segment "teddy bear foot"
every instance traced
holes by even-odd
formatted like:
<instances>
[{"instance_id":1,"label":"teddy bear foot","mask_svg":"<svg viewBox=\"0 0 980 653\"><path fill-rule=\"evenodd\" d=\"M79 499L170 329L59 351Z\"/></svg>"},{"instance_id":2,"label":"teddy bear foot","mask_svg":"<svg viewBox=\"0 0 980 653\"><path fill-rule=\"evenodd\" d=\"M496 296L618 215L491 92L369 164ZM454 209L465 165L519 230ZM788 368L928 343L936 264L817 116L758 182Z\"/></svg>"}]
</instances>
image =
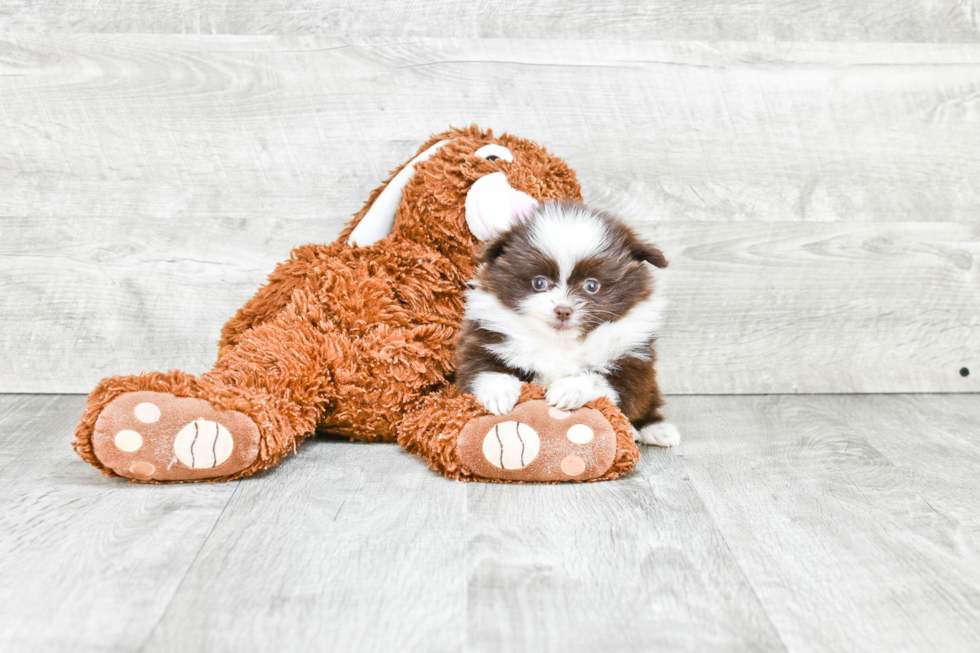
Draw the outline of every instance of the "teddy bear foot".
<instances>
[{"instance_id":1,"label":"teddy bear foot","mask_svg":"<svg viewBox=\"0 0 980 653\"><path fill-rule=\"evenodd\" d=\"M551 407L543 400L533 400L517 405L510 413L498 416L488 415L470 421L460 433L457 446L460 461L477 477L506 481L540 482L585 481L600 478L612 467L617 451L617 437L612 425L600 412L592 408L581 408L570 412Z\"/></svg>"},{"instance_id":2,"label":"teddy bear foot","mask_svg":"<svg viewBox=\"0 0 980 653\"><path fill-rule=\"evenodd\" d=\"M464 481L507 483L553 483L613 480L633 471L641 455L633 440L632 425L608 397L601 397L574 411L563 411L546 404L545 390L533 383L523 384L518 403L510 413L498 416L489 413L473 395L461 393L454 387L430 394L418 409L406 415L398 426L398 443L408 451L420 455L432 469L449 478Z\"/></svg>"},{"instance_id":3,"label":"teddy bear foot","mask_svg":"<svg viewBox=\"0 0 980 653\"><path fill-rule=\"evenodd\" d=\"M139 481L196 481L230 476L245 469L254 463L259 453L260 434L256 424L245 414L235 411L218 410L207 400L174 396L164 392L138 391L122 394L108 404L98 416L92 440L92 450L99 462L120 476Z\"/></svg>"}]
</instances>

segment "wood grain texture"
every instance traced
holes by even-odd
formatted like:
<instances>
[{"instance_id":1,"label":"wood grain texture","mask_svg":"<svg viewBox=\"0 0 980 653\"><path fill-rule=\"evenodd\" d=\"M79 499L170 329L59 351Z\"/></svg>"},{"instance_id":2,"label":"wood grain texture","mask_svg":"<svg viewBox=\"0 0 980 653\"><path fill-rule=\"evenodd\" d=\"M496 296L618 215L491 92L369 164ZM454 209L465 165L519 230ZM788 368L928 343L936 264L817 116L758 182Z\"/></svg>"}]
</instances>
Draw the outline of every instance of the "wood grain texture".
<instances>
[{"instance_id":1,"label":"wood grain texture","mask_svg":"<svg viewBox=\"0 0 980 653\"><path fill-rule=\"evenodd\" d=\"M980 496L975 482L964 482L980 473L980 403L975 396L891 396L673 398L670 413L688 436L679 452L696 488L788 650L915 651L971 651L980 644L980 608L976 589L980 581L980 556L975 519L965 516L964 505L976 506ZM960 502L932 500L958 495Z\"/></svg>"},{"instance_id":2,"label":"wood grain texture","mask_svg":"<svg viewBox=\"0 0 980 653\"><path fill-rule=\"evenodd\" d=\"M103 376L175 368L197 373L208 370L216 359L220 327L251 296L280 260L287 258L292 247L309 241L333 241L343 222L339 220L293 220L275 216L268 221L221 219L199 221L191 230L181 221L153 220L123 228L114 219L49 219L5 220L14 235L0 245L0 314L7 336L0 341L0 356L10 357L2 390L85 392Z\"/></svg>"},{"instance_id":3,"label":"wood grain texture","mask_svg":"<svg viewBox=\"0 0 980 653\"><path fill-rule=\"evenodd\" d=\"M238 483L189 485L180 487L136 486L99 476L96 470L81 462L70 448L71 433L84 405L84 397L20 396L0 396L0 552L0 649L7 651L77 651L138 650L152 632L236 488Z\"/></svg>"},{"instance_id":4,"label":"wood grain texture","mask_svg":"<svg viewBox=\"0 0 980 653\"><path fill-rule=\"evenodd\" d=\"M546 144L578 169L587 200L644 227L674 261L671 317L662 342L664 388L673 393L976 391L979 376L959 377L958 369L977 365L977 232L972 226L980 213L980 110L980 45L797 44L458 39L349 41L299 37L12 34L0 46L0 192L0 331L0 354L12 362L0 370L0 391L86 392L103 375L173 367L199 372L210 366L219 328L296 243L330 240L389 169L408 158L424 136L453 124L476 122L525 135Z\"/></svg>"},{"instance_id":5,"label":"wood grain texture","mask_svg":"<svg viewBox=\"0 0 980 653\"><path fill-rule=\"evenodd\" d=\"M663 386L669 394L732 393L971 392L980 391L980 374L960 375L960 369L980 370L980 225L924 223L887 224L797 223L647 223L639 231L662 246L671 264L664 289L671 302L658 348Z\"/></svg>"},{"instance_id":6,"label":"wood grain texture","mask_svg":"<svg viewBox=\"0 0 980 653\"><path fill-rule=\"evenodd\" d=\"M468 650L566 652L609 651L785 651L772 624L689 481L681 460L668 451L645 448L637 472L617 482L572 486L510 486L471 484L468 488Z\"/></svg>"},{"instance_id":7,"label":"wood grain texture","mask_svg":"<svg viewBox=\"0 0 980 653\"><path fill-rule=\"evenodd\" d=\"M670 394L712 393L980 391L980 226L943 223L711 223L686 221L637 224L643 236L660 245L670 262L662 287L669 300L666 323L658 344L661 385ZM102 376L174 368L203 372L213 363L220 326L252 293L291 246L307 240L332 240L341 221L275 219L266 221L221 219L200 222L192 232L174 221L152 221L122 230L114 219L12 221L15 237L0 246L0 309L6 337L0 341L0 388L7 391L87 392ZM966 378L958 373L963 366L975 372Z\"/></svg>"},{"instance_id":8,"label":"wood grain texture","mask_svg":"<svg viewBox=\"0 0 980 653\"><path fill-rule=\"evenodd\" d=\"M434 475L419 459L394 446L321 440L305 444L300 455L240 487L145 647L144 651L422 651L460 651L465 637L466 610L465 539L466 501L465 486Z\"/></svg>"},{"instance_id":9,"label":"wood grain texture","mask_svg":"<svg viewBox=\"0 0 980 653\"><path fill-rule=\"evenodd\" d=\"M980 529L974 514L980 502L980 400L975 395L695 396L670 398L665 412L684 434L679 449L645 448L636 472L615 482L577 486L493 486L446 481L395 446L314 439L277 468L238 483L145 487L102 477L72 454L67 443L83 397L0 395L0 649L7 651L392 651L567 651L734 650L773 651L974 651L980 641Z\"/></svg>"},{"instance_id":10,"label":"wood grain texture","mask_svg":"<svg viewBox=\"0 0 980 653\"><path fill-rule=\"evenodd\" d=\"M845 0L779 0L687 3L683 0L614 0L600 3L580 0L571 2L514 0L468 3L457 0L383 1L368 3L345 0L326 3L303 0L204 0L193 2L186 0L101 0L66 3L49 0L7 0L0 9L0 24L11 30L62 30L72 32L139 32L209 34L301 34L358 37L366 36L411 37L419 36L564 38L732 40L976 42L980 33L978 7L975 1L873 0L856 4Z\"/></svg>"},{"instance_id":11,"label":"wood grain texture","mask_svg":"<svg viewBox=\"0 0 980 653\"><path fill-rule=\"evenodd\" d=\"M976 472L980 465L980 438L978 434L976 414L980 400L976 397L952 396L940 400L931 396L912 396L903 398L873 397L867 401L872 410L847 413L851 429L861 433L865 440L890 462L902 470L902 484L920 496L934 510L941 513L953 531L960 533L976 553L980 540L980 523L976 518L977 507L980 503L980 488L976 481ZM896 428L910 428L918 437L893 438ZM880 412L896 415L891 420L875 420L874 415ZM943 477L943 483L932 482L934 477ZM896 403L901 408L895 411Z\"/></svg>"},{"instance_id":12,"label":"wood grain texture","mask_svg":"<svg viewBox=\"0 0 980 653\"><path fill-rule=\"evenodd\" d=\"M634 219L744 221L976 221L980 200L975 178L980 166L980 45L700 43L426 39L357 45L339 39L311 38L85 35L8 35L0 59L0 138L9 145L0 152L0 217L122 216L131 220L226 217L265 219L271 212L298 218L353 214L388 171L405 160L430 133L474 122L539 140L578 169L587 199Z\"/></svg>"}]
</instances>

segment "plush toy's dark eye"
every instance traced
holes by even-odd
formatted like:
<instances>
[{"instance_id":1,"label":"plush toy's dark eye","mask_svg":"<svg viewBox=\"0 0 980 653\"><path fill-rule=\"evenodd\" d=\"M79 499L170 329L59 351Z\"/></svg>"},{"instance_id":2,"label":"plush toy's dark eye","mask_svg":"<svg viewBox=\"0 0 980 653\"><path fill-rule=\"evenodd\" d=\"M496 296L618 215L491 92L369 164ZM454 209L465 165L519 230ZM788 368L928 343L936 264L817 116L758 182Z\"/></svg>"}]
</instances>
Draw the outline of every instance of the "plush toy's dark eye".
<instances>
[{"instance_id":1,"label":"plush toy's dark eye","mask_svg":"<svg viewBox=\"0 0 980 653\"><path fill-rule=\"evenodd\" d=\"M532 281L532 286L535 291L543 291L547 289L548 285L547 279L543 276L536 276Z\"/></svg>"},{"instance_id":2,"label":"plush toy's dark eye","mask_svg":"<svg viewBox=\"0 0 980 653\"><path fill-rule=\"evenodd\" d=\"M587 293L592 294L596 293L599 289L600 285L598 281L590 278L591 279L587 279L583 285L584 288Z\"/></svg>"},{"instance_id":3,"label":"plush toy's dark eye","mask_svg":"<svg viewBox=\"0 0 980 653\"><path fill-rule=\"evenodd\" d=\"M514 162L513 153L507 148L501 145L491 143L483 146L476 150L475 155L489 161L494 161L501 160L509 162Z\"/></svg>"}]
</instances>

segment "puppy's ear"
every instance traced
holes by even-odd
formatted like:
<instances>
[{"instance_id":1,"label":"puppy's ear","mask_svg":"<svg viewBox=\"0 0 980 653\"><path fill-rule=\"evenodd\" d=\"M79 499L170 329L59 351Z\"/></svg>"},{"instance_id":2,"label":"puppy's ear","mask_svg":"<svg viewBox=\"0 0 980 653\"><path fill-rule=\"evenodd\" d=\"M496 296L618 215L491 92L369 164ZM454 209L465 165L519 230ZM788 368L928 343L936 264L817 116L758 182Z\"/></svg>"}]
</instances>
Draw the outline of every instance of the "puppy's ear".
<instances>
[{"instance_id":1,"label":"puppy's ear","mask_svg":"<svg viewBox=\"0 0 980 653\"><path fill-rule=\"evenodd\" d=\"M483 264L488 264L499 258L504 252L511 239L512 231L508 230L487 242L478 257L478 261Z\"/></svg>"},{"instance_id":2,"label":"puppy's ear","mask_svg":"<svg viewBox=\"0 0 980 653\"><path fill-rule=\"evenodd\" d=\"M646 261L659 268L666 268L668 263L663 254L657 247L642 240L631 227L619 220L610 218L611 232L614 236L614 242L628 252L631 258L638 261Z\"/></svg>"},{"instance_id":3,"label":"puppy's ear","mask_svg":"<svg viewBox=\"0 0 980 653\"><path fill-rule=\"evenodd\" d=\"M639 240L635 240L631 249L631 254L634 259L648 262L659 268L666 268L668 263L663 254L656 246Z\"/></svg>"}]
</instances>

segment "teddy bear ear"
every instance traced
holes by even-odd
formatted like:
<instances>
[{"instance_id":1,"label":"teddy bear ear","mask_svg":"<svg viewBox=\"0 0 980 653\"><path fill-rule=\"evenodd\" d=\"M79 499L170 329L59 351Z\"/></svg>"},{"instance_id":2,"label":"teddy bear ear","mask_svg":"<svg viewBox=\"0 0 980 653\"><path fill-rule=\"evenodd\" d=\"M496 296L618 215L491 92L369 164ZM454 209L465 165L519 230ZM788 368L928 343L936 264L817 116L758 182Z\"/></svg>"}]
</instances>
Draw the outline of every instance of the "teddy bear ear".
<instances>
[{"instance_id":1,"label":"teddy bear ear","mask_svg":"<svg viewBox=\"0 0 980 653\"><path fill-rule=\"evenodd\" d=\"M349 235L348 244L361 247L369 246L382 239L391 233L394 223L396 211L402 197L402 191L411 179L415 171L414 166L428 159L440 148L453 139L445 139L439 141L412 159L392 178L372 204L368 211Z\"/></svg>"}]
</instances>

